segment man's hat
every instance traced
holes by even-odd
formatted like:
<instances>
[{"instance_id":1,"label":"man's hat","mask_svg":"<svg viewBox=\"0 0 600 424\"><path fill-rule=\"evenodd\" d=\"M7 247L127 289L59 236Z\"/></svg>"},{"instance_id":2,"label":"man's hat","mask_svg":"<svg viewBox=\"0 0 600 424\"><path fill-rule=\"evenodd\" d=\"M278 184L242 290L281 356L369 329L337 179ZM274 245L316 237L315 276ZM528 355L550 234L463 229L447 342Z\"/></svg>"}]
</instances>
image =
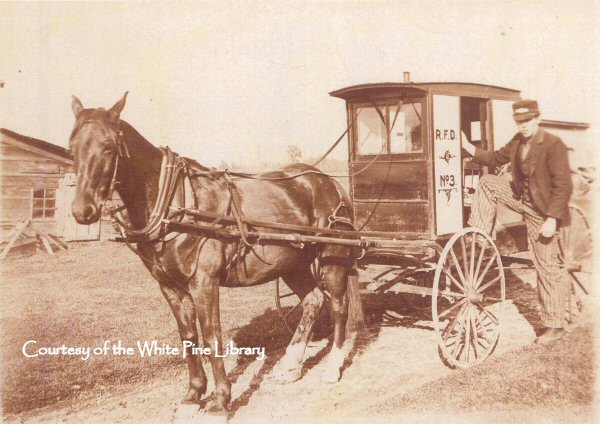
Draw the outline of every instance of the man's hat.
<instances>
[{"instance_id":1,"label":"man's hat","mask_svg":"<svg viewBox=\"0 0 600 424\"><path fill-rule=\"evenodd\" d=\"M532 119L539 116L540 114L537 101L533 100L521 100L516 102L512 104L513 113L513 117L516 122L524 122Z\"/></svg>"}]
</instances>

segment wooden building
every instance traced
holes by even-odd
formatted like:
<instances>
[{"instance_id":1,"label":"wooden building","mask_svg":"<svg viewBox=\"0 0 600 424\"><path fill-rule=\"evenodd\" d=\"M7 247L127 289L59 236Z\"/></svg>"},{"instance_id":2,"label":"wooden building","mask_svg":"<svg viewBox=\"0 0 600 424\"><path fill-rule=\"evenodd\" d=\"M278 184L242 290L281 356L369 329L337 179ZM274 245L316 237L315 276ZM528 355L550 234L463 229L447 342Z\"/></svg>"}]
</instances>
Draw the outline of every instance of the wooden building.
<instances>
[{"instance_id":1,"label":"wooden building","mask_svg":"<svg viewBox=\"0 0 600 424\"><path fill-rule=\"evenodd\" d=\"M67 240L99 240L100 225L84 226L77 224L72 216L70 207L75 191L75 176L73 170L73 160L68 151L64 148L45 141L25 136L6 129L0 129L0 222L2 230L1 242L5 240L15 225L29 217L33 225L44 232L61 237Z\"/></svg>"}]
</instances>

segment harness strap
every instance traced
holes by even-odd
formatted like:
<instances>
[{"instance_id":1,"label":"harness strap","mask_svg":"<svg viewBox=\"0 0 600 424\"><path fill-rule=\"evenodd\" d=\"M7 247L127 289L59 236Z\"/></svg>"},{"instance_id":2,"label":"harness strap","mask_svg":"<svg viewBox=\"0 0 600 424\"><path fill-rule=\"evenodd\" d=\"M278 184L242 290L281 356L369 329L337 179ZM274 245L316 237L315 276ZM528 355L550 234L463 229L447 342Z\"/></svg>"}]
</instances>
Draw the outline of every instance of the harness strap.
<instances>
[{"instance_id":1,"label":"harness strap","mask_svg":"<svg viewBox=\"0 0 600 424\"><path fill-rule=\"evenodd\" d=\"M182 174L187 168L186 162L167 147L163 147L161 150L163 157L159 179L158 193L156 202L145 227L138 229L132 228L125 217L120 212L123 208L110 208L111 215L120 228L120 231L129 243L137 243L143 241L152 241L161 237L163 225L162 221L166 216L175 193ZM115 165L115 175L119 156L118 154Z\"/></svg>"},{"instance_id":2,"label":"harness strap","mask_svg":"<svg viewBox=\"0 0 600 424\"><path fill-rule=\"evenodd\" d=\"M250 246L251 244L248 239L248 227L246 221L245 223L243 212L241 206L241 201L237 189L230 176L228 172L224 172L223 176L227 184L227 187L230 195L231 205L231 210L236 221L238 227L240 231L240 235L242 240L245 245Z\"/></svg>"}]
</instances>

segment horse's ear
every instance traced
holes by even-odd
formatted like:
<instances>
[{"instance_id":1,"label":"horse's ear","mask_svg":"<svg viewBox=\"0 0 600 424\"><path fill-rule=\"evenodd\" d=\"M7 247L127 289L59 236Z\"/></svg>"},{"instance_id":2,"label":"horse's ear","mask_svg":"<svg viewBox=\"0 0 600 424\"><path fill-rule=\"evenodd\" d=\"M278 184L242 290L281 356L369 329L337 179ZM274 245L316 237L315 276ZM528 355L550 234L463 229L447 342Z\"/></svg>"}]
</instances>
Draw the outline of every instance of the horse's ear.
<instances>
[{"instance_id":1,"label":"horse's ear","mask_svg":"<svg viewBox=\"0 0 600 424\"><path fill-rule=\"evenodd\" d=\"M81 102L77 97L73 95L72 98L72 109L75 116L76 118L82 112L84 108Z\"/></svg>"},{"instance_id":2,"label":"horse's ear","mask_svg":"<svg viewBox=\"0 0 600 424\"><path fill-rule=\"evenodd\" d=\"M115 118L119 117L125 105L127 94L128 96L128 91L124 93L124 94L120 100L114 104L110 110L111 114L112 113Z\"/></svg>"}]
</instances>

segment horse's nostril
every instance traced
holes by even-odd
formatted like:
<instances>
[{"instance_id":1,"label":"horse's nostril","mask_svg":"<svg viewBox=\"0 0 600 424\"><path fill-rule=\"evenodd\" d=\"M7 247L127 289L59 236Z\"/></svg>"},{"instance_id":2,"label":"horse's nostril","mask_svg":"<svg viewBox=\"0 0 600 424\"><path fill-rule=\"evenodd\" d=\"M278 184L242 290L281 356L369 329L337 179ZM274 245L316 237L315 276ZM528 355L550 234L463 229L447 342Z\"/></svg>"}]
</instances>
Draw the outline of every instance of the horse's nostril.
<instances>
[{"instance_id":1,"label":"horse's nostril","mask_svg":"<svg viewBox=\"0 0 600 424\"><path fill-rule=\"evenodd\" d=\"M94 216L96 212L96 207L93 205L86 205L84 209L84 217L86 217L88 219Z\"/></svg>"},{"instance_id":2,"label":"horse's nostril","mask_svg":"<svg viewBox=\"0 0 600 424\"><path fill-rule=\"evenodd\" d=\"M73 215L79 224L88 225L97 220L98 208L92 203L86 203L79 201L74 201L72 208Z\"/></svg>"}]
</instances>

